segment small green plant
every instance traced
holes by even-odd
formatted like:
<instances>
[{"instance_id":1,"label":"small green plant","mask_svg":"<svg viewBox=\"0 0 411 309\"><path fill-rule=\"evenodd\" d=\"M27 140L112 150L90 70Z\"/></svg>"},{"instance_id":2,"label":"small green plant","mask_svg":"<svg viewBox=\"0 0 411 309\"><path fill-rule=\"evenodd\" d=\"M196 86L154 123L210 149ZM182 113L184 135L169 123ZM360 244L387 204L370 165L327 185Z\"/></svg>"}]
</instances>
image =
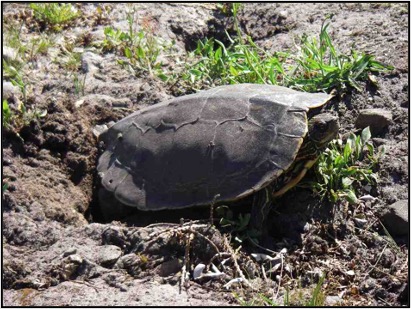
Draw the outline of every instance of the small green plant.
<instances>
[{"instance_id":1,"label":"small green plant","mask_svg":"<svg viewBox=\"0 0 411 309\"><path fill-rule=\"evenodd\" d=\"M116 51L121 56L125 57L126 59L119 59L118 62L123 65L127 65L136 74L140 74L144 72L157 76L164 80L168 78L162 69L163 64L159 59L160 55L166 51L170 50L174 43L168 44L160 38L154 36L152 32L150 20L143 20L143 28L138 31L135 30L136 10L134 9L127 13L128 31L126 32L109 27L104 29L105 39L103 42L103 50L110 51Z\"/></svg>"},{"instance_id":2,"label":"small green plant","mask_svg":"<svg viewBox=\"0 0 411 309\"><path fill-rule=\"evenodd\" d=\"M52 30L58 32L62 30L64 26L68 25L70 21L71 21L78 17L80 14L77 9L74 8L72 4L68 3L31 3L30 7L33 11L35 19L39 22L42 27L48 27Z\"/></svg>"},{"instance_id":3,"label":"small green plant","mask_svg":"<svg viewBox=\"0 0 411 309\"><path fill-rule=\"evenodd\" d=\"M315 190L322 198L327 197L331 202L335 202L341 198L344 198L351 203L357 203L356 189L361 185L370 184L375 184L377 180L377 175L373 170L382 155L384 155L384 148L375 149L370 141L371 135L369 128L366 127L359 136L351 134L344 145L341 140L332 141L329 147L320 156L316 165L317 182L311 184Z\"/></svg>"},{"instance_id":4,"label":"small green plant","mask_svg":"<svg viewBox=\"0 0 411 309\"><path fill-rule=\"evenodd\" d=\"M7 129L14 130L17 134L21 128L29 124L32 120L36 120L45 117L47 114L47 110L29 109L29 111L22 102L18 102L17 107L13 111L10 107L7 100L2 100L2 126Z\"/></svg>"},{"instance_id":5,"label":"small green plant","mask_svg":"<svg viewBox=\"0 0 411 309\"><path fill-rule=\"evenodd\" d=\"M246 83L273 84L283 84L283 81L285 72L283 66L284 56L287 54L278 52L274 55L269 54L254 44L249 36L246 43L239 42L238 39L234 40L230 38L231 43L227 48L222 42L215 39L207 39L203 41L199 41L195 50L189 55L189 59L197 59L191 60L181 78L188 83L191 87L199 89L205 84L210 86L226 84Z\"/></svg>"},{"instance_id":6,"label":"small green plant","mask_svg":"<svg viewBox=\"0 0 411 309\"><path fill-rule=\"evenodd\" d=\"M2 187L2 193L6 192L9 186L9 185L7 182L3 184Z\"/></svg>"},{"instance_id":7,"label":"small green plant","mask_svg":"<svg viewBox=\"0 0 411 309\"><path fill-rule=\"evenodd\" d=\"M7 100L3 100L2 103L2 125L5 127L9 127L10 125L12 115L11 112L9 105Z\"/></svg>"},{"instance_id":8,"label":"small green plant","mask_svg":"<svg viewBox=\"0 0 411 309\"><path fill-rule=\"evenodd\" d=\"M375 60L374 56L366 54L360 54L352 49L350 55L344 55L339 53L333 43L328 31L329 24L326 19L322 24L319 39L303 36L299 54L295 57L293 57L297 64L288 80L288 85L308 92L323 91L329 92L333 89L337 89L339 92L343 92L349 87L353 87L359 91L363 91L357 81L362 81L367 80L368 74L375 72L382 72L393 69L393 67L385 65Z\"/></svg>"},{"instance_id":9,"label":"small green plant","mask_svg":"<svg viewBox=\"0 0 411 309\"><path fill-rule=\"evenodd\" d=\"M59 57L54 60L54 63L56 63L67 70L67 71L76 72L80 69L81 65L81 52L75 52L74 46L68 43L65 47L61 47L62 51L62 52Z\"/></svg>"},{"instance_id":10,"label":"small green plant","mask_svg":"<svg viewBox=\"0 0 411 309\"><path fill-rule=\"evenodd\" d=\"M22 67L18 64L16 65L12 62L7 61L3 59L2 61L3 69L3 77L6 79L10 80L11 83L15 86L19 87L23 95L25 101L26 97L26 88L27 90L26 78L23 77Z\"/></svg>"},{"instance_id":11,"label":"small green plant","mask_svg":"<svg viewBox=\"0 0 411 309\"><path fill-rule=\"evenodd\" d=\"M24 24L19 24L12 22L4 26L5 30L3 39L4 41L4 45L10 48L10 54L13 57L3 57L2 61L3 71L3 78L10 81L15 86L19 87L23 96L23 101L26 101L27 88L30 78L24 73L24 69L28 66L33 65L33 62L37 60L37 56L41 54L47 54L49 47L53 44L53 40L52 36L42 34L32 39L27 43L24 43L21 37L21 30Z\"/></svg>"},{"instance_id":12,"label":"small green plant","mask_svg":"<svg viewBox=\"0 0 411 309\"><path fill-rule=\"evenodd\" d=\"M325 278L325 275L324 275L320 277L318 282L316 286L313 291L312 295L309 301L305 303L305 306L313 307L324 306L325 296L321 289L322 286Z\"/></svg>"},{"instance_id":13,"label":"small green plant","mask_svg":"<svg viewBox=\"0 0 411 309\"><path fill-rule=\"evenodd\" d=\"M341 93L352 87L361 91L358 81L368 80L369 73L384 72L393 68L376 61L372 55L362 54L352 50L350 55L344 55L339 53L334 45L328 32L329 23L324 22L321 29L319 40L305 36L301 39L300 54L294 55L280 50L272 54L258 47L249 36L243 39L238 23L237 14L240 7L234 4L230 6L234 21L234 26L238 36L233 39L226 33L230 44L227 46L215 39L207 39L197 42L197 48L189 55L187 67L181 78L193 88L201 89L204 85L211 86L224 84L247 83L277 84L310 92L329 91L336 89ZM230 9L223 6L227 12Z\"/></svg>"},{"instance_id":14,"label":"small green plant","mask_svg":"<svg viewBox=\"0 0 411 309\"><path fill-rule=\"evenodd\" d=\"M249 225L251 217L250 213L243 214L241 213L235 218L233 213L228 206L224 205L218 206L216 210L217 215L221 218L219 223L222 228L229 228L232 235L234 235L234 240L237 244L241 244L244 240L251 239L254 243L258 243L257 237L259 236L257 231L253 229L250 229Z\"/></svg>"},{"instance_id":15,"label":"small green plant","mask_svg":"<svg viewBox=\"0 0 411 309\"><path fill-rule=\"evenodd\" d=\"M39 36L41 37L37 37L30 40L30 43L28 48L27 49L28 54L27 57L28 61L35 61L38 55L46 55L49 49L53 44L53 39L48 35L49 36L43 35Z\"/></svg>"},{"instance_id":16,"label":"small green plant","mask_svg":"<svg viewBox=\"0 0 411 309\"><path fill-rule=\"evenodd\" d=\"M22 41L21 32L25 22L18 23L12 20L13 21L8 20L8 23L4 25L4 34L3 41L4 45L11 48L15 50L17 59L9 59L11 63L15 66L23 66L26 61L30 62L35 61L38 55L46 55L49 48L53 45L55 40L53 35L47 34L42 33L31 38L29 42Z\"/></svg>"},{"instance_id":17,"label":"small green plant","mask_svg":"<svg viewBox=\"0 0 411 309\"><path fill-rule=\"evenodd\" d=\"M264 305L264 299L266 298L265 296L261 294L256 294L260 297L255 297L249 300L246 300L242 297L236 293L234 291L233 295L241 307L259 307Z\"/></svg>"},{"instance_id":18,"label":"small green plant","mask_svg":"<svg viewBox=\"0 0 411 309\"><path fill-rule=\"evenodd\" d=\"M285 73L283 66L284 58L287 54L282 52L278 52L274 54L270 54L257 46L248 35L244 41L238 21L237 15L241 7L241 3L231 3L222 7L222 11L233 16L234 24L234 28L237 34L236 38L232 39L226 31L226 35L230 43L227 47L221 41L214 39L206 39L197 43L197 47L189 56L190 61L182 75L182 79L187 82L193 88L199 89L205 84L209 86L240 83L279 84L283 84L283 77Z\"/></svg>"},{"instance_id":19,"label":"small green plant","mask_svg":"<svg viewBox=\"0 0 411 309\"><path fill-rule=\"evenodd\" d=\"M311 297L307 300L302 291L298 291L291 296L288 288L287 287L284 295L283 306L287 307L300 306L309 307L313 307L324 306L325 296L321 289L326 276L321 276L315 287L312 292ZM255 298L247 301L235 294L234 296L240 304L242 306L269 306L276 307L281 305L275 301L262 293L258 293Z\"/></svg>"},{"instance_id":20,"label":"small green plant","mask_svg":"<svg viewBox=\"0 0 411 309\"><path fill-rule=\"evenodd\" d=\"M85 85L87 74L85 74L82 78L79 73L74 73L73 76L73 81L75 88L75 92L78 97L84 96L85 94Z\"/></svg>"},{"instance_id":21,"label":"small green plant","mask_svg":"<svg viewBox=\"0 0 411 309\"><path fill-rule=\"evenodd\" d=\"M24 53L26 49L24 45L22 43L21 36L21 32L24 26L24 22L18 23L14 21L8 21L8 23L4 23L3 28L3 42L5 46L8 46L15 49L19 55L24 54Z\"/></svg>"},{"instance_id":22,"label":"small green plant","mask_svg":"<svg viewBox=\"0 0 411 309\"><path fill-rule=\"evenodd\" d=\"M105 38L102 45L103 49L103 51L113 51L117 49L123 54L124 52L124 47L121 45L125 45L124 41L128 40L128 37L126 33L120 30L115 29L111 27L106 27L104 30Z\"/></svg>"}]
</instances>

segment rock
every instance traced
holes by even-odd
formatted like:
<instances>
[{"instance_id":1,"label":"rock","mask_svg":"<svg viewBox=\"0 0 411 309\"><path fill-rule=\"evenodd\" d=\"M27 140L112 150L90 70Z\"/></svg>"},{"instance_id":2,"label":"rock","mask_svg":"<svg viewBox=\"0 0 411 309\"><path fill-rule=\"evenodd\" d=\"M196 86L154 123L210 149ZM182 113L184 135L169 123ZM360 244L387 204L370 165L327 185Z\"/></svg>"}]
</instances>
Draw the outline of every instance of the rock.
<instances>
[{"instance_id":1,"label":"rock","mask_svg":"<svg viewBox=\"0 0 411 309\"><path fill-rule=\"evenodd\" d=\"M107 131L108 128L107 125L103 124L104 125L96 125L92 128L92 132L94 136L98 138L103 132Z\"/></svg>"},{"instance_id":2,"label":"rock","mask_svg":"<svg viewBox=\"0 0 411 309\"><path fill-rule=\"evenodd\" d=\"M83 105L84 101L84 99L82 99L77 101L74 103L74 105L77 109L78 108L82 105Z\"/></svg>"},{"instance_id":3,"label":"rock","mask_svg":"<svg viewBox=\"0 0 411 309\"><path fill-rule=\"evenodd\" d=\"M110 266L114 264L121 256L122 255L122 251L119 247L112 245L105 245L100 247L100 251L99 249L98 252L97 264L104 266Z\"/></svg>"},{"instance_id":4,"label":"rock","mask_svg":"<svg viewBox=\"0 0 411 309\"><path fill-rule=\"evenodd\" d=\"M22 61L18 53L18 51L13 48L7 46L3 46L3 59L8 62L14 61L19 63L23 62Z\"/></svg>"},{"instance_id":5,"label":"rock","mask_svg":"<svg viewBox=\"0 0 411 309\"><path fill-rule=\"evenodd\" d=\"M375 135L383 132L392 122L393 117L391 112L383 109L365 109L360 111L355 123L355 126L362 129L369 126L372 134Z\"/></svg>"},{"instance_id":6,"label":"rock","mask_svg":"<svg viewBox=\"0 0 411 309\"><path fill-rule=\"evenodd\" d=\"M63 257L66 257L77 253L77 249L75 248L71 248L69 249L62 254Z\"/></svg>"},{"instance_id":7,"label":"rock","mask_svg":"<svg viewBox=\"0 0 411 309\"><path fill-rule=\"evenodd\" d=\"M107 106L115 108L131 108L133 104L129 98L115 98L111 96L102 94L88 94L81 99L84 100L83 104L85 103L90 105L94 105Z\"/></svg>"},{"instance_id":8,"label":"rock","mask_svg":"<svg viewBox=\"0 0 411 309\"><path fill-rule=\"evenodd\" d=\"M279 12L279 17L286 19L288 16L289 15L287 11L285 10Z\"/></svg>"},{"instance_id":9,"label":"rock","mask_svg":"<svg viewBox=\"0 0 411 309\"><path fill-rule=\"evenodd\" d=\"M408 234L409 230L408 211L408 200L400 200L389 206L386 212L382 215L381 219L388 231L391 235L400 236Z\"/></svg>"},{"instance_id":10,"label":"rock","mask_svg":"<svg viewBox=\"0 0 411 309\"><path fill-rule=\"evenodd\" d=\"M337 306L338 304L343 302L342 298L336 295L337 296L326 296L324 303L325 306Z\"/></svg>"},{"instance_id":11,"label":"rock","mask_svg":"<svg viewBox=\"0 0 411 309\"><path fill-rule=\"evenodd\" d=\"M172 259L174 260L167 261L162 263L159 268L158 272L161 277L166 277L174 274L180 271L182 267L182 266L181 262L177 259Z\"/></svg>"},{"instance_id":12,"label":"rock","mask_svg":"<svg viewBox=\"0 0 411 309\"><path fill-rule=\"evenodd\" d=\"M83 259L80 255L76 254L72 254L68 256L68 261L73 263L75 264L79 264L83 263Z\"/></svg>"},{"instance_id":13,"label":"rock","mask_svg":"<svg viewBox=\"0 0 411 309\"><path fill-rule=\"evenodd\" d=\"M372 278L369 278L361 282L360 288L360 292L362 293L366 293L372 290L376 287L376 279Z\"/></svg>"},{"instance_id":14,"label":"rock","mask_svg":"<svg viewBox=\"0 0 411 309\"><path fill-rule=\"evenodd\" d=\"M94 53L88 51L84 53L83 53L81 57L81 67L83 72L86 73L93 73L98 71L103 61L102 57Z\"/></svg>"},{"instance_id":15,"label":"rock","mask_svg":"<svg viewBox=\"0 0 411 309\"><path fill-rule=\"evenodd\" d=\"M145 264L148 262L143 258L142 260L142 257L134 253L130 253L123 256L119 258L113 267L113 269L125 269L130 275L135 276L139 275L142 271L142 268L145 268Z\"/></svg>"},{"instance_id":16,"label":"rock","mask_svg":"<svg viewBox=\"0 0 411 309\"><path fill-rule=\"evenodd\" d=\"M3 81L2 86L3 84L2 91L2 98L7 100L7 99L19 97L21 95L21 91L19 87L15 86L10 82L6 81Z\"/></svg>"}]
</instances>

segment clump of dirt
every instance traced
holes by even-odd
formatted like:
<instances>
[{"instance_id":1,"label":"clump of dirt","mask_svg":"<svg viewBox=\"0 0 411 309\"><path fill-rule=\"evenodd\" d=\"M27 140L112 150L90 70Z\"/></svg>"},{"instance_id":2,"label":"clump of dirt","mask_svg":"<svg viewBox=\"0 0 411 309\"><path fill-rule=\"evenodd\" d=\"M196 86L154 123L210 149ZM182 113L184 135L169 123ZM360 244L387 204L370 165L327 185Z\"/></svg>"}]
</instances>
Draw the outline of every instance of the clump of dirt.
<instances>
[{"instance_id":1,"label":"clump of dirt","mask_svg":"<svg viewBox=\"0 0 411 309\"><path fill-rule=\"evenodd\" d=\"M76 4L82 15L60 33L46 32L51 37L55 37L55 44L46 53L37 55L23 68L27 82L27 98L17 93L11 107L15 110L18 102L24 100L27 109L47 110L45 117L34 117L16 130L3 128L2 137L3 189L3 304L8 306L115 305L203 305L218 306L236 303L264 303L256 295L256 291L276 296L273 302L283 304L286 286L292 298L303 289L311 291L324 275L322 288L326 304L357 305L405 305L408 301L408 235L388 237L378 214L396 201L408 199L408 108L408 5L399 3L391 4L348 3L332 4L244 4L238 15L241 29L268 51L295 50L295 42L304 33L316 36L326 15L332 15L330 29L339 49L346 52L351 48L376 55L377 60L393 65L395 69L389 74L376 76L377 85L362 83L363 92L349 91L336 108L342 125L341 133L356 132L355 120L362 109L381 108L392 112L393 120L386 130L372 138L374 145L385 145L387 155L379 163L379 183L373 188L363 188L362 195L374 195L354 205L343 202L333 205L320 201L307 190L298 188L281 198L271 215L270 235L259 242L271 252L244 241L242 250L234 251L228 235L206 223L188 220L209 219L209 208L177 212L137 213L123 222L98 223L97 192L99 185L96 168L99 152L96 128L118 120L136 110L172 97L173 87L146 72L134 74L118 63L119 56L96 48L104 38L104 29L107 25L127 31L126 12L127 4ZM139 13L135 24L169 41L175 40L176 53L180 56L194 48L196 40L211 36L225 40L225 28L233 35L233 19L214 4L142 4L133 4ZM27 4L6 4L3 8L3 26L21 26L20 41L27 46L40 31ZM75 71L70 71L63 60L67 49L73 50L79 49ZM76 89L74 76L85 81L83 90ZM291 301L296 304L303 301L295 297ZM197 272L203 277L194 279Z\"/></svg>"}]
</instances>

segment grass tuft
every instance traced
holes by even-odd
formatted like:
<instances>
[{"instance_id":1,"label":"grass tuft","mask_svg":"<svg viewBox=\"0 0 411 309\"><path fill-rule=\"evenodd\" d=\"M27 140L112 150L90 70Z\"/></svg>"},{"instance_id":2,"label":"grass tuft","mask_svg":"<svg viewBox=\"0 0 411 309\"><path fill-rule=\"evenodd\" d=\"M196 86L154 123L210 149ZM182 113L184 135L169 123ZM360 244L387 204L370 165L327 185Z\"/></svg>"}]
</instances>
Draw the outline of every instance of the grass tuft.
<instances>
[{"instance_id":1,"label":"grass tuft","mask_svg":"<svg viewBox=\"0 0 411 309\"><path fill-rule=\"evenodd\" d=\"M77 18L80 14L78 10L74 8L73 4L67 3L31 3L30 7L33 11L34 17L40 24L43 28L48 28L54 31L59 32L73 20Z\"/></svg>"},{"instance_id":2,"label":"grass tuft","mask_svg":"<svg viewBox=\"0 0 411 309\"><path fill-rule=\"evenodd\" d=\"M329 23L325 20L322 25L319 38L310 38L303 35L299 54L292 58L297 64L289 78L287 85L295 88L309 92L325 91L326 92L336 89L339 93L344 92L351 87L359 91L363 91L358 82L367 80L369 74L374 73L382 72L393 69L393 67L385 65L375 60L373 55L366 54L351 50L351 54L347 55L339 53L328 32Z\"/></svg>"},{"instance_id":3,"label":"grass tuft","mask_svg":"<svg viewBox=\"0 0 411 309\"><path fill-rule=\"evenodd\" d=\"M322 25L319 38L303 36L297 54L281 51L270 53L257 46L249 35L243 40L236 15L240 7L233 6L232 13L234 17L234 24L237 31L237 37L233 39L226 33L230 45L225 46L222 42L212 38L198 41L197 47L189 56L185 72L181 76L182 80L194 89L201 89L204 85L208 87L225 84L246 83L272 84L285 86L309 92L331 92L334 88L340 95L352 88L362 92L359 82L368 80L370 74L392 70L393 68L375 60L374 56L351 50L349 55L341 54L336 48L328 31L329 24L326 19Z\"/></svg>"},{"instance_id":4,"label":"grass tuft","mask_svg":"<svg viewBox=\"0 0 411 309\"><path fill-rule=\"evenodd\" d=\"M174 43L167 43L163 40L153 35L154 21L147 18L142 21L142 28L137 31L135 27L137 16L137 12L135 8L127 12L128 31L124 32L107 26L104 31L105 35L105 39L102 45L103 51L114 51L124 58L118 60L119 63L126 66L137 75L147 73L152 76L156 76L164 80L169 79L162 69L163 65L160 56L171 50Z\"/></svg>"}]
</instances>

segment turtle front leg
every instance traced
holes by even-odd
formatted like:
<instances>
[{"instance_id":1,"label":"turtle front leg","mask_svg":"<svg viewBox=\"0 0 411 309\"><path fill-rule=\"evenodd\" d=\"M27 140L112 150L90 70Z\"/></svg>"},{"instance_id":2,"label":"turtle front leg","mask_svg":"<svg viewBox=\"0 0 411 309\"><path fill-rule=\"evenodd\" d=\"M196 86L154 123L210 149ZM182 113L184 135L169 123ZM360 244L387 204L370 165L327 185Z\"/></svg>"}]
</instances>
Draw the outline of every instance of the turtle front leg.
<instances>
[{"instance_id":1,"label":"turtle front leg","mask_svg":"<svg viewBox=\"0 0 411 309\"><path fill-rule=\"evenodd\" d=\"M310 168L314 165L318 158L317 158L310 160L306 161L299 172L297 170L297 175L286 183L280 190L273 192L272 193L272 198L276 198L284 194L289 190L298 184L302 179Z\"/></svg>"}]
</instances>

